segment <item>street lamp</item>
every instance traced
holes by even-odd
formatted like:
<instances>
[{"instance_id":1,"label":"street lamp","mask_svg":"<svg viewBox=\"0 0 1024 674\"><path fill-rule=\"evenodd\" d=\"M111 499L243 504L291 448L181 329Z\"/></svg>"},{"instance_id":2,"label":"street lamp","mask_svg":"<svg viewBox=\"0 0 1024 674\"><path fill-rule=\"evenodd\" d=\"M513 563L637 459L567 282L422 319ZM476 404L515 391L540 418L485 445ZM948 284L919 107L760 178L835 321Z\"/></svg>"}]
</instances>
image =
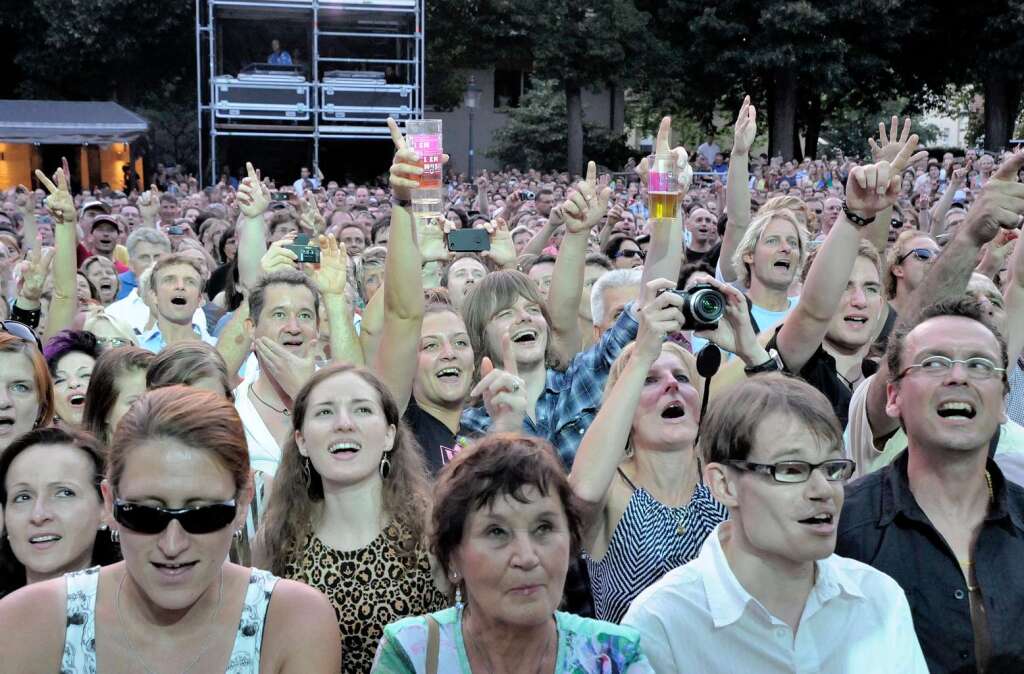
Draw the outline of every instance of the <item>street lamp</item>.
<instances>
[{"instance_id":1,"label":"street lamp","mask_svg":"<svg viewBox=\"0 0 1024 674\"><path fill-rule=\"evenodd\" d=\"M469 133L468 166L469 178L472 183L474 175L474 146L473 123L475 110L479 104L480 96L483 90L475 84L475 77L471 75L464 96L464 105L468 111L469 121Z\"/></svg>"}]
</instances>

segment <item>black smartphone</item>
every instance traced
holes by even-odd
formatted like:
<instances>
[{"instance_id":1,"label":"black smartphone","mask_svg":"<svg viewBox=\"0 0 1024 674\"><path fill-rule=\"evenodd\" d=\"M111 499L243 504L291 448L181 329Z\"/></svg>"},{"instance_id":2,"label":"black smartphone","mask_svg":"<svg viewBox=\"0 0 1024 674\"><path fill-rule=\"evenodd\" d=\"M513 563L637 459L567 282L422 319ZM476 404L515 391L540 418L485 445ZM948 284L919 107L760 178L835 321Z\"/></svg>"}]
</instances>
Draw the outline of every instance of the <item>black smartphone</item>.
<instances>
[{"instance_id":1,"label":"black smartphone","mask_svg":"<svg viewBox=\"0 0 1024 674\"><path fill-rule=\"evenodd\" d=\"M490 249L490 239L486 230L480 229L461 229L450 232L447 236L447 246L449 251L456 252L480 252Z\"/></svg>"},{"instance_id":2,"label":"black smartphone","mask_svg":"<svg viewBox=\"0 0 1024 674\"><path fill-rule=\"evenodd\" d=\"M309 245L310 239L308 235L301 234L296 236L293 243L282 247L296 253L298 263L320 263L320 247Z\"/></svg>"},{"instance_id":3,"label":"black smartphone","mask_svg":"<svg viewBox=\"0 0 1024 674\"><path fill-rule=\"evenodd\" d=\"M274 201L283 202L288 200L288 194L283 192L273 192L271 195L271 199Z\"/></svg>"}]
</instances>

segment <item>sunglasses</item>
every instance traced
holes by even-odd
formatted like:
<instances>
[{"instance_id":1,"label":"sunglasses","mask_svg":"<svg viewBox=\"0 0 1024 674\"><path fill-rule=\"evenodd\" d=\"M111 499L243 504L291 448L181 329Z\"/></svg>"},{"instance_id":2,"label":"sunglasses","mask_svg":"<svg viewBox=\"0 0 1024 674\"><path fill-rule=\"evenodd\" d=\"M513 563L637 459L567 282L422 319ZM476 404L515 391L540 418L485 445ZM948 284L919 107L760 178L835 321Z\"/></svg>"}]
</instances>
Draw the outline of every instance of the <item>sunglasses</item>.
<instances>
[{"instance_id":1,"label":"sunglasses","mask_svg":"<svg viewBox=\"0 0 1024 674\"><path fill-rule=\"evenodd\" d=\"M918 260L926 262L932 260L937 254L930 249L922 248L914 248L907 253L901 256L897 260L897 264L900 264L912 255Z\"/></svg>"},{"instance_id":2,"label":"sunglasses","mask_svg":"<svg viewBox=\"0 0 1024 674\"><path fill-rule=\"evenodd\" d=\"M643 251L635 250L624 250L619 252L614 256L617 258L623 258L621 257L630 258L639 257L640 259L644 259L645 255Z\"/></svg>"},{"instance_id":3,"label":"sunglasses","mask_svg":"<svg viewBox=\"0 0 1024 674\"><path fill-rule=\"evenodd\" d=\"M178 509L170 509L153 506L147 506L115 499L113 513L115 521L130 530L142 534L158 534L164 531L172 520L176 520L187 533L194 534L204 534L219 531L230 525L236 516L237 508L235 500L201 506Z\"/></svg>"},{"instance_id":4,"label":"sunglasses","mask_svg":"<svg viewBox=\"0 0 1024 674\"><path fill-rule=\"evenodd\" d=\"M38 349L42 352L42 343L31 328L27 325L17 321L10 320L0 321L0 328L2 331L12 335L22 340L36 345Z\"/></svg>"}]
</instances>

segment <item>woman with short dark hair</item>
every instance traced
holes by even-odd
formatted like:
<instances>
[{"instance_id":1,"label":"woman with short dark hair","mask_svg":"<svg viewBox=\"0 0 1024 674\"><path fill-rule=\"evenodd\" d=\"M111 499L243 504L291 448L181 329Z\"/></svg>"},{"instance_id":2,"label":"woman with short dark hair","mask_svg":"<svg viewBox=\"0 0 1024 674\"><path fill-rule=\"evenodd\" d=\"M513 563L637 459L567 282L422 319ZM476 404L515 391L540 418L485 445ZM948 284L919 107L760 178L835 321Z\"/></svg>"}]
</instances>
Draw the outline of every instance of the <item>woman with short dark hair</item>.
<instances>
[{"instance_id":1,"label":"woman with short dark hair","mask_svg":"<svg viewBox=\"0 0 1024 674\"><path fill-rule=\"evenodd\" d=\"M58 419L68 425L78 427L82 424L86 396L94 366L101 350L96 337L92 333L78 330L63 330L51 338L44 347L43 352L52 377L55 396L55 411Z\"/></svg>"},{"instance_id":2,"label":"woman with short dark hair","mask_svg":"<svg viewBox=\"0 0 1024 674\"><path fill-rule=\"evenodd\" d=\"M570 557L580 547L581 521L576 501L554 448L543 439L519 434L490 435L460 452L441 472L434 494L432 549L456 590L456 606L427 615L408 618L388 626L378 649L372 672L392 674L428 671L449 672L554 672L558 674L593 670L594 663L604 663L599 670L638 674L653 673L632 629L556 611L562 598ZM436 650L436 661L427 663L427 654Z\"/></svg>"}]
</instances>

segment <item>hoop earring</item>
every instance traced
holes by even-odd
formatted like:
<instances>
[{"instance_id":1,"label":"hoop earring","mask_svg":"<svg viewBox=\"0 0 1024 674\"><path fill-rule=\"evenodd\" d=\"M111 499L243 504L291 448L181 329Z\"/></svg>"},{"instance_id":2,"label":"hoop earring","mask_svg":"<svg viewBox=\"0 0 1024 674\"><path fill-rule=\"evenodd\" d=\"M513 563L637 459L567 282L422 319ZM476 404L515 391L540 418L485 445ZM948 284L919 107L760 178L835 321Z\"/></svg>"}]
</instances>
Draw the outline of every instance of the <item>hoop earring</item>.
<instances>
[{"instance_id":1,"label":"hoop earring","mask_svg":"<svg viewBox=\"0 0 1024 674\"><path fill-rule=\"evenodd\" d=\"M240 527L239 529L236 529L233 533L233 537L236 541L240 541L242 539L243 535L243 531Z\"/></svg>"},{"instance_id":2,"label":"hoop earring","mask_svg":"<svg viewBox=\"0 0 1024 674\"><path fill-rule=\"evenodd\" d=\"M110 538L113 543L119 543L120 538L120 534L119 529L111 528L110 531Z\"/></svg>"},{"instance_id":3,"label":"hoop earring","mask_svg":"<svg viewBox=\"0 0 1024 674\"><path fill-rule=\"evenodd\" d=\"M310 461L308 457L304 457L302 467L304 481L306 489L309 490L311 483L311 476Z\"/></svg>"},{"instance_id":4,"label":"hoop earring","mask_svg":"<svg viewBox=\"0 0 1024 674\"><path fill-rule=\"evenodd\" d=\"M387 479L390 473L391 469L391 463L389 457L390 452L385 452L382 458L379 468L379 472L382 479L385 480Z\"/></svg>"}]
</instances>

